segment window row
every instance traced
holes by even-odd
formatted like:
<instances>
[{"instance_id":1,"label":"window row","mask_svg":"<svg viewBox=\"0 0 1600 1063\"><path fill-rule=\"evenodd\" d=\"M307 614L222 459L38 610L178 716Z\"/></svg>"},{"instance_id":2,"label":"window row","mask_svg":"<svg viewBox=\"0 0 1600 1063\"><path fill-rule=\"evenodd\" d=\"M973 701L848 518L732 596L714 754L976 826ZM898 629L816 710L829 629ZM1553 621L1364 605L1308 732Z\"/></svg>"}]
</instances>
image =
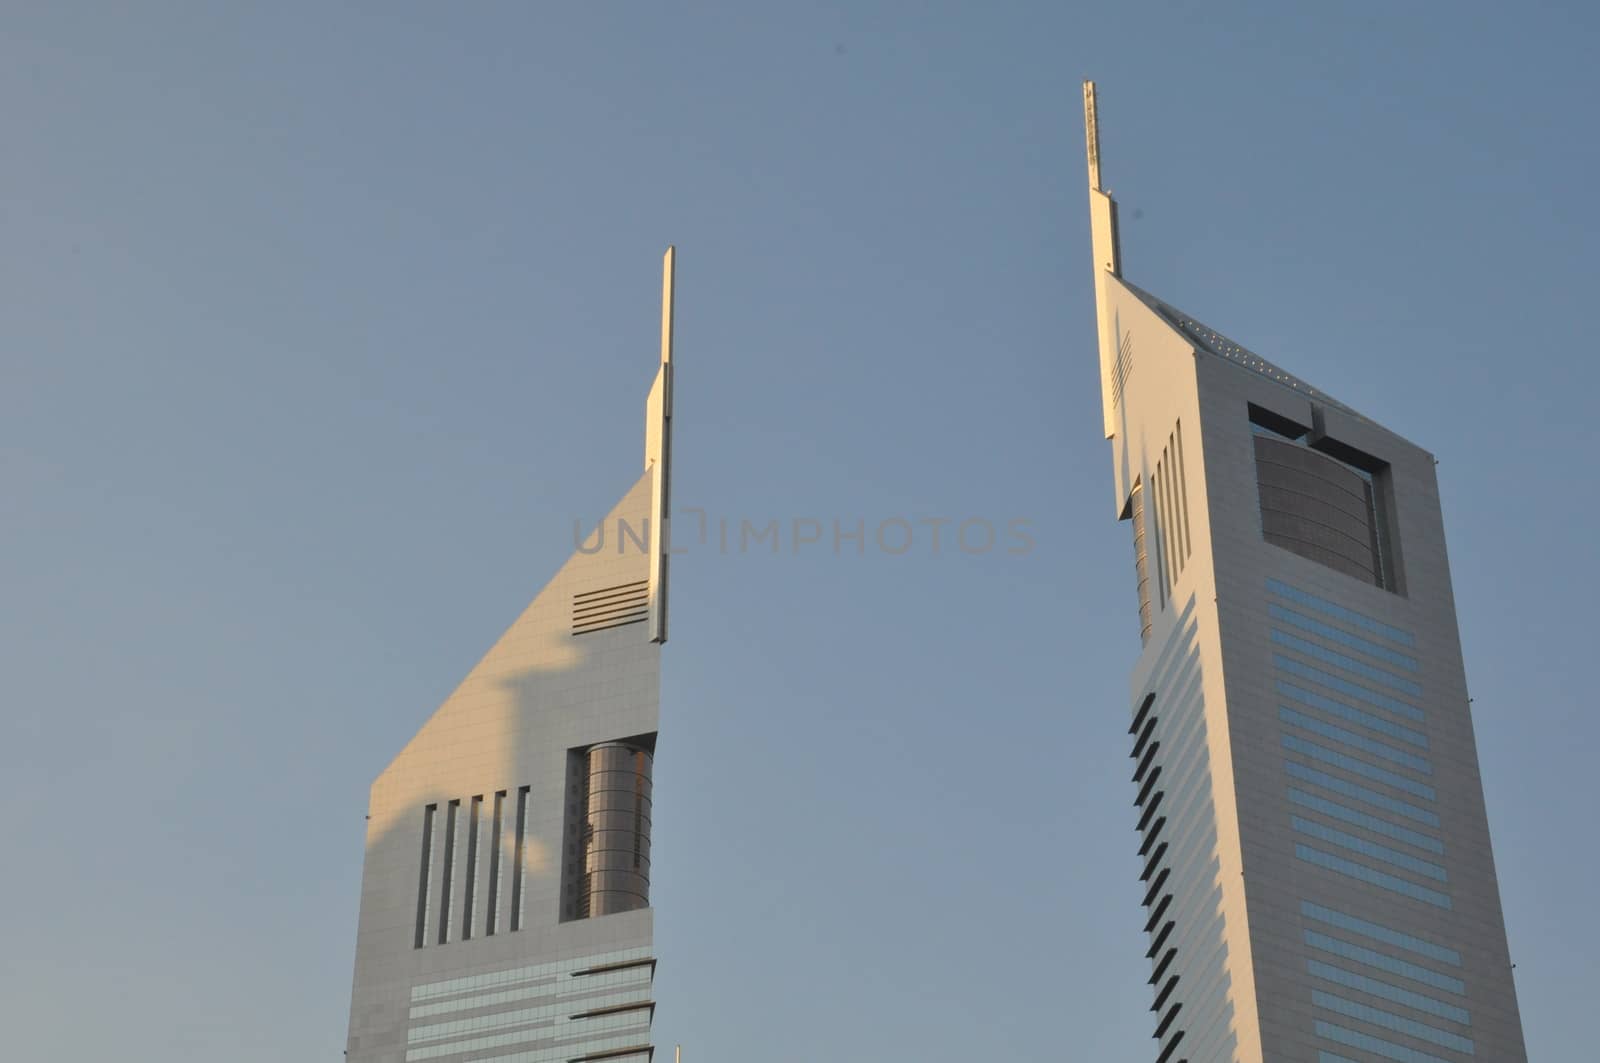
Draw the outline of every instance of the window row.
<instances>
[{"instance_id":1,"label":"window row","mask_svg":"<svg viewBox=\"0 0 1600 1063\"><path fill-rule=\"evenodd\" d=\"M414 1043L482 1031L568 1018L574 1014L627 1004L649 1005L652 989L646 985L609 994L591 995L586 993L568 994L568 999L560 999L527 1007L412 1027L408 1030L407 1041Z\"/></svg>"},{"instance_id":2,"label":"window row","mask_svg":"<svg viewBox=\"0 0 1600 1063\"><path fill-rule=\"evenodd\" d=\"M1475 1051L1474 1042L1469 1038L1367 1005L1358 1003L1320 990L1313 990L1313 1001L1315 1005L1348 1017L1426 1041L1444 1048L1470 1055Z\"/></svg>"},{"instance_id":3,"label":"window row","mask_svg":"<svg viewBox=\"0 0 1600 1063\"><path fill-rule=\"evenodd\" d=\"M1432 767L1427 759L1345 729L1315 719L1288 707L1280 706L1279 717L1282 722L1352 747L1426 775L1432 775Z\"/></svg>"},{"instance_id":4,"label":"window row","mask_svg":"<svg viewBox=\"0 0 1600 1063\"><path fill-rule=\"evenodd\" d=\"M1370 1052L1384 1059L1404 1063L1451 1063L1442 1058L1372 1036L1318 1020L1315 1024L1316 1035L1346 1046Z\"/></svg>"},{"instance_id":5,"label":"window row","mask_svg":"<svg viewBox=\"0 0 1600 1063\"><path fill-rule=\"evenodd\" d=\"M1441 866L1428 862L1349 833L1297 816L1291 816L1291 824L1296 831L1340 847L1412 872L1442 883L1448 881L1446 869Z\"/></svg>"},{"instance_id":6,"label":"window row","mask_svg":"<svg viewBox=\"0 0 1600 1063\"><path fill-rule=\"evenodd\" d=\"M1293 601L1394 642L1410 647L1415 644L1411 633L1384 623L1361 613L1316 596L1273 578L1268 578L1266 582L1268 590L1277 596Z\"/></svg>"},{"instance_id":7,"label":"window row","mask_svg":"<svg viewBox=\"0 0 1600 1063\"><path fill-rule=\"evenodd\" d=\"M1301 910L1306 917L1380 941L1417 954L1429 957L1459 968L1462 964L1460 953L1409 934L1398 931L1321 906L1308 901L1302 901Z\"/></svg>"},{"instance_id":8,"label":"window row","mask_svg":"<svg viewBox=\"0 0 1600 1063\"><path fill-rule=\"evenodd\" d=\"M1331 817L1442 856L1444 852L1444 845L1437 839L1291 787L1287 794L1291 802L1322 813Z\"/></svg>"},{"instance_id":9,"label":"window row","mask_svg":"<svg viewBox=\"0 0 1600 1063\"><path fill-rule=\"evenodd\" d=\"M1441 824L1437 815L1429 811L1288 759L1285 763L1285 770L1290 777L1300 781L1385 810L1436 828Z\"/></svg>"},{"instance_id":10,"label":"window row","mask_svg":"<svg viewBox=\"0 0 1600 1063\"><path fill-rule=\"evenodd\" d=\"M506 989L454 998L436 1003L411 1006L408 1017L413 1020L454 1012L488 1007L543 997L552 997L563 1000L582 998L599 990L636 985L648 986L652 979L652 969L648 964L585 976L580 982L557 975L550 975Z\"/></svg>"},{"instance_id":11,"label":"window row","mask_svg":"<svg viewBox=\"0 0 1600 1063\"><path fill-rule=\"evenodd\" d=\"M1448 910L1452 908L1451 898L1444 893L1426 888L1399 877L1381 872L1356 862L1332 855L1302 844L1297 844L1295 848L1296 856L1304 861L1345 876Z\"/></svg>"},{"instance_id":12,"label":"window row","mask_svg":"<svg viewBox=\"0 0 1600 1063\"><path fill-rule=\"evenodd\" d=\"M1461 980L1406 961L1311 930L1305 930L1304 937L1306 944L1313 948L1354 961L1358 963L1446 991L1459 996L1465 996L1466 986Z\"/></svg>"},{"instance_id":13,"label":"window row","mask_svg":"<svg viewBox=\"0 0 1600 1063\"><path fill-rule=\"evenodd\" d=\"M1315 977L1464 1025L1470 1025L1470 1014L1464 1009L1431 997L1315 960L1307 960L1308 972Z\"/></svg>"},{"instance_id":14,"label":"window row","mask_svg":"<svg viewBox=\"0 0 1600 1063\"><path fill-rule=\"evenodd\" d=\"M647 1008L633 1011L573 1020L558 1025L544 1024L518 1031L448 1041L428 1046L408 1049L405 1056L406 1063L520 1044L554 1037L561 1038L560 1054L551 1054L550 1059L571 1059L574 1042L590 1040L590 1035L621 1026L636 1030L639 1035L647 1037L650 1026L650 1013ZM552 1045L543 1050L557 1047Z\"/></svg>"},{"instance_id":15,"label":"window row","mask_svg":"<svg viewBox=\"0 0 1600 1063\"><path fill-rule=\"evenodd\" d=\"M1285 735L1280 739L1285 749L1301 753L1313 759L1347 770L1364 778L1385 784L1431 802L1436 799L1436 793L1431 787L1369 763L1291 735Z\"/></svg>"},{"instance_id":16,"label":"window row","mask_svg":"<svg viewBox=\"0 0 1600 1063\"><path fill-rule=\"evenodd\" d=\"M1269 615L1276 619L1335 642L1346 647L1388 662L1412 672L1418 671L1419 666L1416 658L1398 652L1274 603L1269 603Z\"/></svg>"},{"instance_id":17,"label":"window row","mask_svg":"<svg viewBox=\"0 0 1600 1063\"><path fill-rule=\"evenodd\" d=\"M1274 627L1269 633L1272 641L1337 667L1367 678L1408 695L1419 697L1422 693L1420 685L1414 681L1407 679Z\"/></svg>"},{"instance_id":18,"label":"window row","mask_svg":"<svg viewBox=\"0 0 1600 1063\"><path fill-rule=\"evenodd\" d=\"M1279 670L1313 682L1382 709L1420 722L1424 718L1421 710L1404 702L1280 654L1274 653L1273 660Z\"/></svg>"},{"instance_id":19,"label":"window row","mask_svg":"<svg viewBox=\"0 0 1600 1063\"><path fill-rule=\"evenodd\" d=\"M648 1060L651 1054L648 1044L649 1030L645 1029L636 1033L584 1040L580 1043L549 1046L490 1057L474 1059L471 1063L566 1063L574 1059L604 1058L607 1063L637 1063L641 1060ZM636 1047L642 1049L638 1054L616 1055L611 1054Z\"/></svg>"},{"instance_id":20,"label":"window row","mask_svg":"<svg viewBox=\"0 0 1600 1063\"><path fill-rule=\"evenodd\" d=\"M1280 679L1276 681L1276 689L1282 695L1340 718L1383 733L1424 749L1428 748L1428 740L1424 734L1303 688Z\"/></svg>"},{"instance_id":21,"label":"window row","mask_svg":"<svg viewBox=\"0 0 1600 1063\"><path fill-rule=\"evenodd\" d=\"M647 961L652 958L650 948L637 947L630 949L571 957L560 960L468 976L416 986L411 990L411 999L415 1001L458 993L485 987L502 985L635 961Z\"/></svg>"}]
</instances>

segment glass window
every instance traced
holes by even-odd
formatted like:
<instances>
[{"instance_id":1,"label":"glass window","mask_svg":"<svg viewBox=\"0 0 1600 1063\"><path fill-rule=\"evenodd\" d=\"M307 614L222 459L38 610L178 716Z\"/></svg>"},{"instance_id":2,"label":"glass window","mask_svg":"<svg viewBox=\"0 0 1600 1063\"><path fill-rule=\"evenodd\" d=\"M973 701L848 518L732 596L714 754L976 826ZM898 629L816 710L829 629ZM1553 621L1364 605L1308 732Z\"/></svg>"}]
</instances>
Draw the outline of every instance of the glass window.
<instances>
[{"instance_id":1,"label":"glass window","mask_svg":"<svg viewBox=\"0 0 1600 1063\"><path fill-rule=\"evenodd\" d=\"M1463 964L1459 952L1433 943L1420 938L1307 901L1301 901L1302 914L1311 919L1354 932L1391 945L1459 967Z\"/></svg>"},{"instance_id":2,"label":"glass window","mask_svg":"<svg viewBox=\"0 0 1600 1063\"><path fill-rule=\"evenodd\" d=\"M1421 966L1311 930L1305 930L1304 937L1306 944L1313 948L1440 989L1462 997L1466 994L1465 982Z\"/></svg>"},{"instance_id":3,"label":"glass window","mask_svg":"<svg viewBox=\"0 0 1600 1063\"><path fill-rule=\"evenodd\" d=\"M1412 696L1421 696L1421 687L1417 683L1282 630L1273 627L1270 633L1272 641L1345 670L1355 673Z\"/></svg>"},{"instance_id":4,"label":"glass window","mask_svg":"<svg viewBox=\"0 0 1600 1063\"><path fill-rule=\"evenodd\" d=\"M1401 750L1342 728L1327 724L1287 707L1280 706L1279 717L1283 722L1326 738L1340 742L1424 774L1432 774L1431 765L1427 759Z\"/></svg>"},{"instance_id":5,"label":"glass window","mask_svg":"<svg viewBox=\"0 0 1600 1063\"><path fill-rule=\"evenodd\" d=\"M1383 660L1414 673L1419 667L1416 658L1404 654L1274 603L1269 603L1269 616L1300 629L1328 639L1346 647Z\"/></svg>"},{"instance_id":6,"label":"glass window","mask_svg":"<svg viewBox=\"0 0 1600 1063\"><path fill-rule=\"evenodd\" d=\"M1404 879L1378 871L1364 865L1326 853L1306 845L1296 844L1296 856L1305 861L1335 872L1424 902L1448 910L1453 907L1451 898L1446 894L1423 887Z\"/></svg>"},{"instance_id":7,"label":"glass window","mask_svg":"<svg viewBox=\"0 0 1600 1063\"><path fill-rule=\"evenodd\" d=\"M1312 758L1341 768L1366 778L1386 784L1429 801L1435 800L1436 794L1431 787L1354 758L1291 735L1284 735L1281 740L1284 747L1289 750L1302 753Z\"/></svg>"},{"instance_id":8,"label":"glass window","mask_svg":"<svg viewBox=\"0 0 1600 1063\"><path fill-rule=\"evenodd\" d=\"M1288 792L1289 799L1295 803L1348 823L1417 847L1439 855L1443 855L1443 843L1436 839L1297 789L1291 788Z\"/></svg>"},{"instance_id":9,"label":"glass window","mask_svg":"<svg viewBox=\"0 0 1600 1063\"><path fill-rule=\"evenodd\" d=\"M1274 653L1273 657L1276 667L1281 671L1313 682L1393 713L1420 721L1422 717L1420 710L1404 702L1288 657Z\"/></svg>"},{"instance_id":10,"label":"glass window","mask_svg":"<svg viewBox=\"0 0 1600 1063\"><path fill-rule=\"evenodd\" d=\"M1448 882L1446 870L1441 866L1428 862L1349 833L1297 816L1291 816L1291 824L1295 830L1326 842L1441 882Z\"/></svg>"},{"instance_id":11,"label":"glass window","mask_svg":"<svg viewBox=\"0 0 1600 1063\"><path fill-rule=\"evenodd\" d=\"M1476 1050L1472 1039L1373 1007L1355 1002L1320 990L1313 990L1313 1003L1342 1015L1411 1036L1448 1049L1471 1055Z\"/></svg>"},{"instance_id":12,"label":"glass window","mask_svg":"<svg viewBox=\"0 0 1600 1063\"><path fill-rule=\"evenodd\" d=\"M1409 647L1414 646L1414 638L1411 633L1384 623L1353 610L1316 596L1270 577L1266 582L1268 588L1272 593L1373 633L1379 636Z\"/></svg>"},{"instance_id":13,"label":"glass window","mask_svg":"<svg viewBox=\"0 0 1600 1063\"><path fill-rule=\"evenodd\" d=\"M1439 817L1431 812L1294 761L1285 761L1285 770L1292 778L1386 810L1433 827L1440 827Z\"/></svg>"}]
</instances>

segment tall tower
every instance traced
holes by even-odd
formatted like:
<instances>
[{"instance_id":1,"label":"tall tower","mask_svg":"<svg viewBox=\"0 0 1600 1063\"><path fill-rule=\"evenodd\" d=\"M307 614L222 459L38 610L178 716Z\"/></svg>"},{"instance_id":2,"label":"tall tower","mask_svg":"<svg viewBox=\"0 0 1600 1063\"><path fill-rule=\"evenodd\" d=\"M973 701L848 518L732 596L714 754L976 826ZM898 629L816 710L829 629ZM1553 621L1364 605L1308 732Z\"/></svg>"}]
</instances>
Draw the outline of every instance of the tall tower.
<instances>
[{"instance_id":1,"label":"tall tower","mask_svg":"<svg viewBox=\"0 0 1600 1063\"><path fill-rule=\"evenodd\" d=\"M660 367L647 401L644 469L589 541L575 553L378 778L371 789L347 1058L352 1063L535 1063L604 1060L614 1063L649 1063L655 962L649 890L652 772L657 737L660 650L667 637L667 579L671 457L673 250L664 259Z\"/></svg>"},{"instance_id":2,"label":"tall tower","mask_svg":"<svg viewBox=\"0 0 1600 1063\"><path fill-rule=\"evenodd\" d=\"M1112 446L1116 515L1131 522L1143 647L1133 671L1130 733L1158 1063L1350 1063L1526 1060L1487 825L1432 456L1121 277L1115 203L1102 186L1094 85L1084 84L1104 430Z\"/></svg>"}]
</instances>

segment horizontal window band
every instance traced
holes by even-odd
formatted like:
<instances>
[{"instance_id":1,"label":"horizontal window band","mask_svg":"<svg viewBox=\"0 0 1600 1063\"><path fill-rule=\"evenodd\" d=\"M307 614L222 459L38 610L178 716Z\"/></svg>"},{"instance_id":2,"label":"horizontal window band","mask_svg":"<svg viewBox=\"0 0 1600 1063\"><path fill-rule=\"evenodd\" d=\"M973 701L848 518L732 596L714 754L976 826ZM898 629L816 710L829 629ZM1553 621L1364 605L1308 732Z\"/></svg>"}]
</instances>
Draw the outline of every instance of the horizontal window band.
<instances>
[{"instance_id":1,"label":"horizontal window band","mask_svg":"<svg viewBox=\"0 0 1600 1063\"><path fill-rule=\"evenodd\" d=\"M1392 984L1315 960L1307 960L1308 973L1317 978L1453 1022L1463 1025L1470 1025L1470 1013L1462 1008Z\"/></svg>"},{"instance_id":2,"label":"horizontal window band","mask_svg":"<svg viewBox=\"0 0 1600 1063\"><path fill-rule=\"evenodd\" d=\"M1290 751L1302 753L1314 759L1352 772L1365 778L1380 782L1431 802L1436 800L1436 793L1431 787L1361 760L1291 735L1284 735L1281 740L1284 747Z\"/></svg>"},{"instance_id":3,"label":"horizontal window band","mask_svg":"<svg viewBox=\"0 0 1600 1063\"><path fill-rule=\"evenodd\" d=\"M1461 997L1465 996L1466 986L1461 980L1401 959L1360 946L1308 929L1303 934L1306 944L1312 948L1351 960L1357 963L1445 991Z\"/></svg>"},{"instance_id":4,"label":"horizontal window band","mask_svg":"<svg viewBox=\"0 0 1600 1063\"><path fill-rule=\"evenodd\" d=\"M1275 595L1298 603L1371 632L1389 640L1409 647L1414 646L1414 636L1409 632L1382 622L1357 611L1316 596L1276 579L1268 578L1266 582L1267 589Z\"/></svg>"},{"instance_id":5,"label":"horizontal window band","mask_svg":"<svg viewBox=\"0 0 1600 1063\"><path fill-rule=\"evenodd\" d=\"M1365 882L1446 910L1453 909L1453 902L1447 894L1420 886L1408 880L1373 869L1362 864L1329 854L1306 845L1296 844L1295 849L1297 857L1316 866Z\"/></svg>"},{"instance_id":6,"label":"horizontal window band","mask_svg":"<svg viewBox=\"0 0 1600 1063\"><path fill-rule=\"evenodd\" d=\"M1289 624L1299 629L1336 642L1343 646L1388 662L1412 672L1418 671L1419 665L1415 658L1317 620L1275 603L1269 603L1268 612L1271 617Z\"/></svg>"},{"instance_id":7,"label":"horizontal window band","mask_svg":"<svg viewBox=\"0 0 1600 1063\"><path fill-rule=\"evenodd\" d=\"M1314 1026L1317 1035L1345 1046L1362 1049L1396 1063L1451 1063L1451 1061L1401 1045L1316 1019Z\"/></svg>"},{"instance_id":8,"label":"horizontal window band","mask_svg":"<svg viewBox=\"0 0 1600 1063\"><path fill-rule=\"evenodd\" d=\"M1288 794L1292 802L1353 825L1358 826L1441 856L1445 853L1443 843L1436 839L1388 822L1381 819L1314 796L1296 789L1289 789Z\"/></svg>"},{"instance_id":9,"label":"horizontal window band","mask_svg":"<svg viewBox=\"0 0 1600 1063\"><path fill-rule=\"evenodd\" d=\"M1417 954L1442 961L1458 968L1462 966L1462 959L1459 952L1414 936L1307 901L1301 901L1302 914L1313 920L1354 932Z\"/></svg>"},{"instance_id":10,"label":"horizontal window band","mask_svg":"<svg viewBox=\"0 0 1600 1063\"><path fill-rule=\"evenodd\" d=\"M1450 1050L1470 1055L1475 1053L1475 1043L1469 1038L1371 1006L1348 1000L1337 995L1320 990L1313 990L1313 1004L1341 1015L1413 1037Z\"/></svg>"},{"instance_id":11,"label":"horizontal window band","mask_svg":"<svg viewBox=\"0 0 1600 1063\"><path fill-rule=\"evenodd\" d=\"M654 969L657 961L652 957L626 960L570 971L570 977L583 977L644 966L648 966Z\"/></svg>"},{"instance_id":12,"label":"horizontal window band","mask_svg":"<svg viewBox=\"0 0 1600 1063\"><path fill-rule=\"evenodd\" d=\"M1282 679L1277 679L1274 684L1278 693L1309 706L1335 715L1341 718L1401 739L1421 748L1428 748L1428 737L1421 732L1406 727L1334 698L1311 691ZM1414 718L1420 722L1424 715L1417 709L1414 717L1407 713L1407 718Z\"/></svg>"},{"instance_id":13,"label":"horizontal window band","mask_svg":"<svg viewBox=\"0 0 1600 1063\"><path fill-rule=\"evenodd\" d=\"M1351 834L1298 816L1291 816L1291 826L1297 831L1329 843L1443 883L1449 881L1445 868Z\"/></svg>"},{"instance_id":14,"label":"horizontal window band","mask_svg":"<svg viewBox=\"0 0 1600 1063\"><path fill-rule=\"evenodd\" d=\"M568 1016L573 1021L639 1010L653 1010L655 1006L654 1000L634 1003L628 1003L588 1010Z\"/></svg>"},{"instance_id":15,"label":"horizontal window band","mask_svg":"<svg viewBox=\"0 0 1600 1063\"><path fill-rule=\"evenodd\" d=\"M1421 711L1416 707L1402 701L1279 653L1273 653L1274 665L1282 672L1307 680L1327 688L1347 695L1365 703L1410 718L1419 718L1412 715Z\"/></svg>"},{"instance_id":16,"label":"horizontal window band","mask_svg":"<svg viewBox=\"0 0 1600 1063\"><path fill-rule=\"evenodd\" d=\"M1279 706L1279 718L1284 723L1355 748L1425 775L1432 775L1432 765L1427 759L1316 719L1285 706Z\"/></svg>"},{"instance_id":17,"label":"horizontal window band","mask_svg":"<svg viewBox=\"0 0 1600 1063\"><path fill-rule=\"evenodd\" d=\"M1436 828L1442 826L1439 817L1434 813L1291 760L1285 760L1285 771L1291 778L1405 817L1412 820Z\"/></svg>"},{"instance_id":18,"label":"horizontal window band","mask_svg":"<svg viewBox=\"0 0 1600 1063\"><path fill-rule=\"evenodd\" d=\"M647 1043L595 1053L572 1057L568 1058L568 1063L593 1063L597 1061L613 1059L630 1055L651 1053L653 1046Z\"/></svg>"},{"instance_id":19,"label":"horizontal window band","mask_svg":"<svg viewBox=\"0 0 1600 1063\"><path fill-rule=\"evenodd\" d=\"M1356 674L1413 697L1421 697L1422 689L1418 683L1279 629L1271 628L1269 634L1271 641L1331 665Z\"/></svg>"}]
</instances>

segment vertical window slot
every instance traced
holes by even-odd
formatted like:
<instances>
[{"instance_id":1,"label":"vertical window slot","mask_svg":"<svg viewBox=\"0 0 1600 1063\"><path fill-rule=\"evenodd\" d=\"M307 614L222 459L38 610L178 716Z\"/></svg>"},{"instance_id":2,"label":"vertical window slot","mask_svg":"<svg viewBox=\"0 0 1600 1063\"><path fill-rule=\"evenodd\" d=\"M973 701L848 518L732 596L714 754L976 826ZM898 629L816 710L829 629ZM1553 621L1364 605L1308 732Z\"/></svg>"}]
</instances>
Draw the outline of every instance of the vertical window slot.
<instances>
[{"instance_id":1,"label":"vertical window slot","mask_svg":"<svg viewBox=\"0 0 1600 1063\"><path fill-rule=\"evenodd\" d=\"M451 895L454 875L456 827L460 804L459 800L452 800L447 804L443 855L438 908L438 929L437 942L442 945L449 942Z\"/></svg>"},{"instance_id":2,"label":"vertical window slot","mask_svg":"<svg viewBox=\"0 0 1600 1063\"><path fill-rule=\"evenodd\" d=\"M479 825L482 801L482 795L471 798L468 828L464 899L461 940L471 940L472 934L477 878Z\"/></svg>"},{"instance_id":3,"label":"vertical window slot","mask_svg":"<svg viewBox=\"0 0 1600 1063\"><path fill-rule=\"evenodd\" d=\"M431 804L425 807L421 844L420 869L414 941L414 948L422 948L426 940L428 905L428 898L432 857L432 839L434 819L437 808L437 804Z\"/></svg>"},{"instance_id":4,"label":"vertical window slot","mask_svg":"<svg viewBox=\"0 0 1600 1063\"><path fill-rule=\"evenodd\" d=\"M525 857L525 837L529 788L525 786L518 789L516 811L514 857L512 879L510 931L519 931L522 927L522 909L524 889Z\"/></svg>"},{"instance_id":5,"label":"vertical window slot","mask_svg":"<svg viewBox=\"0 0 1600 1063\"><path fill-rule=\"evenodd\" d=\"M1187 502L1185 466L1182 441L1181 420L1176 423L1175 434L1175 456L1180 495L1181 518L1183 522L1185 550L1185 558L1192 554L1192 543Z\"/></svg>"},{"instance_id":6,"label":"vertical window slot","mask_svg":"<svg viewBox=\"0 0 1600 1063\"><path fill-rule=\"evenodd\" d=\"M494 793L491 830L491 844L489 858L489 879L486 920L486 936L493 935L501 924L499 918L500 898L501 856L503 848L503 815L506 790Z\"/></svg>"}]
</instances>

